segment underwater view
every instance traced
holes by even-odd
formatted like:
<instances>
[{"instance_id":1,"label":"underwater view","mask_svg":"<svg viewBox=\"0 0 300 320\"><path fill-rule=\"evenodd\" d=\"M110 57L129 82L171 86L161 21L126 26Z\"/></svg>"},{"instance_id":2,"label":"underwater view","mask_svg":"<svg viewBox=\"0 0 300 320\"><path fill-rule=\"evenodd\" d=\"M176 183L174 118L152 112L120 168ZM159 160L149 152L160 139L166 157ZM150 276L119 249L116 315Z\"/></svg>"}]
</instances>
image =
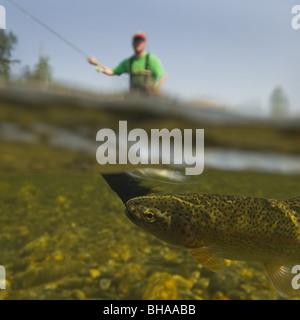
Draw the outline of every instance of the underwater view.
<instances>
[{"instance_id":1,"label":"underwater view","mask_svg":"<svg viewBox=\"0 0 300 320\"><path fill-rule=\"evenodd\" d=\"M206 269L185 247L167 243L133 223L125 213L125 205L104 178L104 174L117 174L142 168L146 165L100 165L96 159L96 151L99 146L95 136L100 129L109 128L117 132L120 120L127 121L128 129L141 128L147 132L155 128L204 129L204 169L202 175L184 176L182 169L169 165L156 165L158 174L138 174L135 179L155 190L154 195L195 193L242 196L267 199L288 200L299 196L300 160L300 119L285 119L247 118L222 109L212 109L204 105L195 107L180 101L165 98L141 97L128 95L100 96L83 92L52 92L29 87L0 87L0 253L0 265L5 268L5 290L0 290L0 298L7 300L32 299L78 299L121 300L125 299L160 300L275 300L284 298L274 288L262 263L258 261L239 261L225 259L225 269L216 272ZM299 292L295 290L289 299L299 299ZM122 189L131 189L126 184Z\"/></svg>"}]
</instances>

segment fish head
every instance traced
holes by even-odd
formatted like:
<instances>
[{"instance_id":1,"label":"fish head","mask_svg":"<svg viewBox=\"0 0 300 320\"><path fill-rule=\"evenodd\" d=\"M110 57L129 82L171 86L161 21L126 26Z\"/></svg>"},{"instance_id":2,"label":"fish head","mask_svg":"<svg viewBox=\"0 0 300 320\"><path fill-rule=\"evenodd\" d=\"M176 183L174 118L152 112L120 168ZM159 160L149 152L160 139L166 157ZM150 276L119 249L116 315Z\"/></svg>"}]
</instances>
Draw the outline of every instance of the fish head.
<instances>
[{"instance_id":1,"label":"fish head","mask_svg":"<svg viewBox=\"0 0 300 320\"><path fill-rule=\"evenodd\" d=\"M196 232L195 228L191 223L189 217L183 212L179 210L175 200L170 196L140 196L142 197L131 198L126 204L126 208L125 213L131 221L143 229L151 233L160 239L164 241L175 245L188 246L193 242Z\"/></svg>"}]
</instances>

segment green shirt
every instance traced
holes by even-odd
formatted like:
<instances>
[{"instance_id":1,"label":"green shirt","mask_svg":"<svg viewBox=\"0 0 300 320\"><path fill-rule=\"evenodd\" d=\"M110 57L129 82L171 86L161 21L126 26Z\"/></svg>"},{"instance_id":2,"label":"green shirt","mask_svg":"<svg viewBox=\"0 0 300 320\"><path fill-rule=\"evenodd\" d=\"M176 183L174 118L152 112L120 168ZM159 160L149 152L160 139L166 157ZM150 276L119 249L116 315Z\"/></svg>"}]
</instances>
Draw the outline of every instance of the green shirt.
<instances>
[{"instance_id":1,"label":"green shirt","mask_svg":"<svg viewBox=\"0 0 300 320\"><path fill-rule=\"evenodd\" d=\"M152 74L155 81L159 80L161 77L165 75L165 71L159 58L152 54L150 54L149 59L148 69ZM133 73L137 73L145 70L146 60L147 53L140 57L133 57L132 70ZM132 58L128 58L123 61L116 67L111 70L117 75L120 75L124 73L130 73L130 59Z\"/></svg>"}]
</instances>

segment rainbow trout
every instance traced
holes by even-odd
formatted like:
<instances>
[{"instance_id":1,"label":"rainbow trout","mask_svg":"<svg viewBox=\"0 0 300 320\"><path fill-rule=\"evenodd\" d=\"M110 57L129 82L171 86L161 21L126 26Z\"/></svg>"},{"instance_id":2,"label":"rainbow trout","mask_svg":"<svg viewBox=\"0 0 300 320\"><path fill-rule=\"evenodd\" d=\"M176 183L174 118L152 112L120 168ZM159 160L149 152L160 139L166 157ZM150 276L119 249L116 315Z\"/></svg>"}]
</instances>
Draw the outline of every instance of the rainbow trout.
<instances>
[{"instance_id":1,"label":"rainbow trout","mask_svg":"<svg viewBox=\"0 0 300 320\"><path fill-rule=\"evenodd\" d=\"M162 240L171 244L183 246L204 266L210 270L217 271L225 266L224 259L247 261L258 261L264 263L267 272L274 286L282 296L287 297L296 291L291 286L292 278L296 275L291 272L292 267L300 263L300 196L286 201L236 196L227 196L212 194L170 194L155 196L142 196L130 199L127 203L125 213L133 222L143 229L150 232Z\"/></svg>"}]
</instances>

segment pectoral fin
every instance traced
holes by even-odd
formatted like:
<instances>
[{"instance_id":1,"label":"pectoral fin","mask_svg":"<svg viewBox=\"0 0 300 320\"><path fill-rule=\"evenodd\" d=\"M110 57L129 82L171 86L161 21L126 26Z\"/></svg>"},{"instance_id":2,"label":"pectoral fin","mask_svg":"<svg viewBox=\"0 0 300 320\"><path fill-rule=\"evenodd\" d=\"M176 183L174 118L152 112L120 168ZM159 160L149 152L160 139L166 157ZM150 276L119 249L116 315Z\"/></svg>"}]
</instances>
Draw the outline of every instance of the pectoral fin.
<instances>
[{"instance_id":1,"label":"pectoral fin","mask_svg":"<svg viewBox=\"0 0 300 320\"><path fill-rule=\"evenodd\" d=\"M278 292L282 297L286 299L290 297L292 295L296 293L295 289L293 289L292 284L293 277L295 277L295 273L292 273L292 267L294 266L284 265L279 265L267 263L265 263L265 267L273 285Z\"/></svg>"},{"instance_id":2,"label":"pectoral fin","mask_svg":"<svg viewBox=\"0 0 300 320\"><path fill-rule=\"evenodd\" d=\"M197 260L206 268L212 271L218 271L222 269L226 266L225 263L224 259L217 256L220 254L219 249L212 246L209 247L191 248L187 248L189 252L193 255L193 257Z\"/></svg>"}]
</instances>

